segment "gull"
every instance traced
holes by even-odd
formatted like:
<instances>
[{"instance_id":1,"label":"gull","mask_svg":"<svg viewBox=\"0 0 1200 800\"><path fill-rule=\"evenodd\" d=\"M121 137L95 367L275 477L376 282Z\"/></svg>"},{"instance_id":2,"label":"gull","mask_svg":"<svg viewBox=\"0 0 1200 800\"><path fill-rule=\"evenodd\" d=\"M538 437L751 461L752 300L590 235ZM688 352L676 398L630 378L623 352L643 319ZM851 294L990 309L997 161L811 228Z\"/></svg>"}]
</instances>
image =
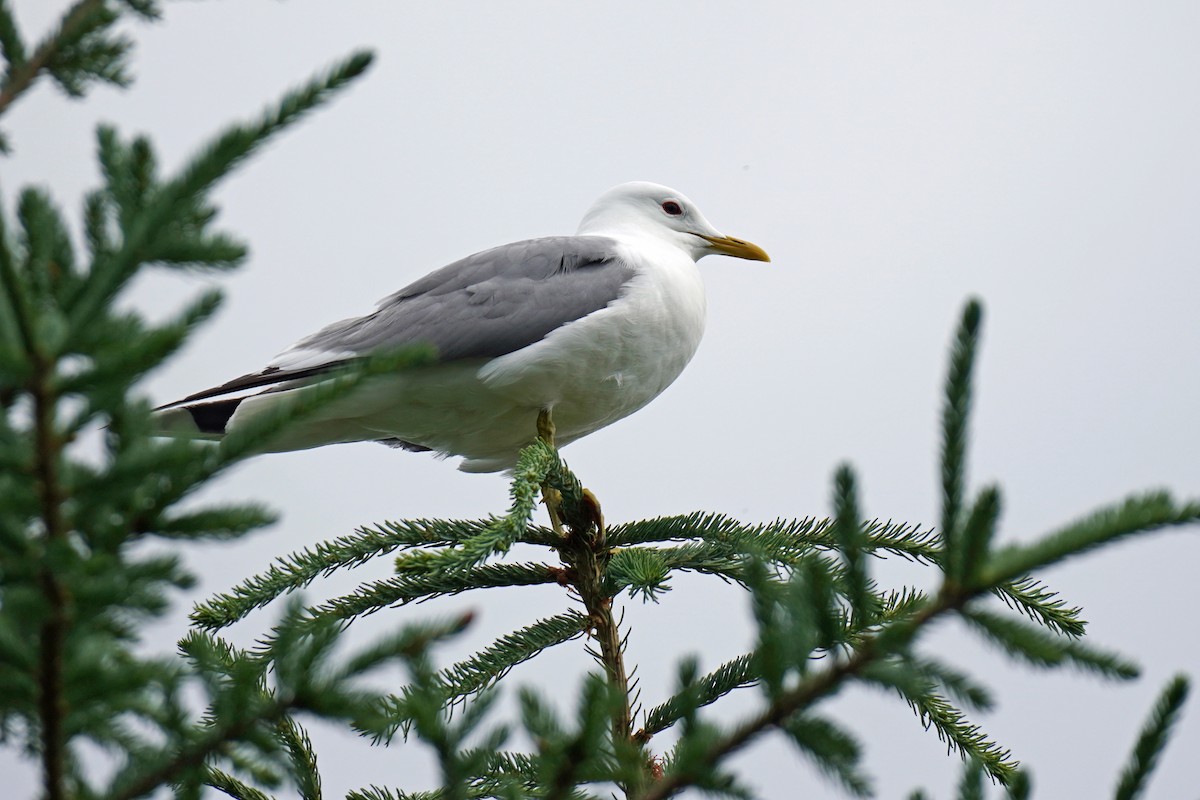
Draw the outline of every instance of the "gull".
<instances>
[{"instance_id":1,"label":"gull","mask_svg":"<svg viewBox=\"0 0 1200 800\"><path fill-rule=\"evenodd\" d=\"M462 457L461 471L494 472L513 468L520 450L536 438L539 415L552 414L558 446L565 445L640 410L675 381L697 350L705 325L706 298L697 260L712 253L759 261L771 260L760 246L717 232L691 200L671 188L648 182L629 182L607 191L587 210L575 235L539 238L503 245L471 255L433 272L380 301L371 314L334 323L292 345L262 369L155 409L157 430L160 434L216 440L336 373L337 368L369 355L419 343L431 345L436 355L431 364L371 378L346 395L289 424L260 449L264 452L293 451L337 443L376 441L407 450Z\"/></svg>"}]
</instances>

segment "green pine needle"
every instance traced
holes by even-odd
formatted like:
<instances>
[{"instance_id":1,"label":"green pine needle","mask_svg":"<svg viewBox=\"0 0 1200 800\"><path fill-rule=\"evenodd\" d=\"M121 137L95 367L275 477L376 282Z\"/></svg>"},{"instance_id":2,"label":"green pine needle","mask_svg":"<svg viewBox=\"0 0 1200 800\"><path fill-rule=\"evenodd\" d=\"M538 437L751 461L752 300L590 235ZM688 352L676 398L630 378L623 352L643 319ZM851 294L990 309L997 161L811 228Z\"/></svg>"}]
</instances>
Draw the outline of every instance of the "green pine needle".
<instances>
[{"instance_id":1,"label":"green pine needle","mask_svg":"<svg viewBox=\"0 0 1200 800\"><path fill-rule=\"evenodd\" d=\"M70 330L84 331L103 306L120 290L147 259L153 260L156 250L175 235L174 223L194 215L201 198L222 178L275 135L297 121L365 71L373 58L369 53L360 52L343 61L323 76L288 94L256 122L229 128L193 157L176 178L153 190L153 200L122 223L123 238L119 250L97 261L82 292L76 297L69 310ZM109 164L110 180L125 177L122 166Z\"/></svg>"},{"instance_id":2,"label":"green pine needle","mask_svg":"<svg viewBox=\"0 0 1200 800\"><path fill-rule=\"evenodd\" d=\"M0 81L0 85L4 85L13 69L23 66L26 60L25 47L14 16L7 0L0 0L0 54L5 62L5 79Z\"/></svg>"},{"instance_id":3,"label":"green pine needle","mask_svg":"<svg viewBox=\"0 0 1200 800\"><path fill-rule=\"evenodd\" d=\"M545 650L579 637L588 629L590 622L586 616L574 611L543 620L499 638L491 645L467 659L439 672L433 679L441 705L455 705L490 688L513 668L533 658ZM376 739L386 741L399 730L407 733L413 717L413 696L411 688L399 694L386 697L381 704L381 714L386 721Z\"/></svg>"},{"instance_id":4,"label":"green pine needle","mask_svg":"<svg viewBox=\"0 0 1200 800\"><path fill-rule=\"evenodd\" d=\"M1144 792L1158 759L1168 742L1172 728L1178 720L1180 712L1189 692L1189 681L1185 675L1177 675L1164 688L1143 727L1127 764L1122 773L1114 796L1116 800L1135 800Z\"/></svg>"},{"instance_id":5,"label":"green pine needle","mask_svg":"<svg viewBox=\"0 0 1200 800\"><path fill-rule=\"evenodd\" d=\"M878 685L895 690L907 703L927 729L932 727L940 739L964 758L977 758L991 777L1004 785L1008 784L1020 764L1012 758L1010 751L994 742L979 726L969 721L964 713L934 688L939 681L938 670L928 673L922 671L923 662L917 661L907 662L893 659L873 663L862 672L864 678Z\"/></svg>"},{"instance_id":6,"label":"green pine needle","mask_svg":"<svg viewBox=\"0 0 1200 800\"><path fill-rule=\"evenodd\" d=\"M678 561L669 566L667 554L669 551L648 547L620 548L613 555L608 565L608 578L617 591L628 589L631 597L640 594L644 601L658 601L660 595L671 589L668 579L671 569L697 569L699 565L685 561ZM678 549L673 549L672 555L678 555Z\"/></svg>"},{"instance_id":7,"label":"green pine needle","mask_svg":"<svg viewBox=\"0 0 1200 800\"><path fill-rule=\"evenodd\" d=\"M210 766L206 768L204 783L236 800L275 800L272 796L248 785L232 775L219 769Z\"/></svg>"},{"instance_id":8,"label":"green pine needle","mask_svg":"<svg viewBox=\"0 0 1200 800\"><path fill-rule=\"evenodd\" d=\"M957 560L960 518L965 485L967 437L972 395L972 375L982 319L982 307L978 300L972 299L965 308L951 349L950 363L945 385L942 418L942 458L941 471L943 495L941 529L943 533L949 564Z\"/></svg>"},{"instance_id":9,"label":"green pine needle","mask_svg":"<svg viewBox=\"0 0 1200 800\"><path fill-rule=\"evenodd\" d=\"M1001 510L1001 496L999 488L992 486L983 490L972 507L963 526L959 554L959 563L947 566L956 580L960 585L973 586L988 558L996 531Z\"/></svg>"},{"instance_id":10,"label":"green pine needle","mask_svg":"<svg viewBox=\"0 0 1200 800\"><path fill-rule=\"evenodd\" d=\"M812 759L817 766L830 777L838 781L849 794L856 797L870 797L873 793L870 778L860 771L861 747L851 734L827 719L810 714L794 716L783 722L780 726L798 748Z\"/></svg>"},{"instance_id":11,"label":"green pine needle","mask_svg":"<svg viewBox=\"0 0 1200 800\"><path fill-rule=\"evenodd\" d=\"M968 675L938 661L928 658L914 658L909 661L918 671L929 679L952 701L971 710L988 711L992 709L994 701L990 690L977 683Z\"/></svg>"},{"instance_id":12,"label":"green pine needle","mask_svg":"<svg viewBox=\"0 0 1200 800\"><path fill-rule=\"evenodd\" d=\"M677 694L648 712L639 736L648 738L671 727L693 708L707 706L736 689L751 686L758 681L759 674L754 664L754 654L745 654L723 664L717 669L697 679L688 688L685 695Z\"/></svg>"},{"instance_id":13,"label":"green pine needle","mask_svg":"<svg viewBox=\"0 0 1200 800\"><path fill-rule=\"evenodd\" d=\"M302 800L322 800L321 779L314 748L306 730L288 715L282 719L277 726L277 733L287 752L292 776L299 794Z\"/></svg>"},{"instance_id":14,"label":"green pine needle","mask_svg":"<svg viewBox=\"0 0 1200 800\"><path fill-rule=\"evenodd\" d=\"M835 511L835 528L844 569L843 582L846 598L853 615L854 628L860 630L870 626L878 619L880 610L878 601L871 589L871 584L864 556L864 538L859 523L861 516L859 512L856 483L854 473L848 465L843 465L835 472L833 503Z\"/></svg>"},{"instance_id":15,"label":"green pine needle","mask_svg":"<svg viewBox=\"0 0 1200 800\"><path fill-rule=\"evenodd\" d=\"M491 521L418 520L386 522L372 528L363 527L353 534L326 541L280 558L263 573L248 579L225 594L198 605L192 615L193 622L206 629L216 630L232 624L284 594L306 587L321 576L327 577L339 570L360 566L375 557L410 548L452 545L475 536L487 528Z\"/></svg>"},{"instance_id":16,"label":"green pine needle","mask_svg":"<svg viewBox=\"0 0 1200 800\"><path fill-rule=\"evenodd\" d=\"M447 700L452 702L471 694L476 694L490 687L516 666L534 657L547 649L578 638L589 629L591 622L587 616L576 611L570 610L556 616L541 620L511 633L503 635L490 645L469 658L443 670L439 676L439 682L447 688Z\"/></svg>"},{"instance_id":17,"label":"green pine needle","mask_svg":"<svg viewBox=\"0 0 1200 800\"><path fill-rule=\"evenodd\" d=\"M1177 505L1167 492L1156 492L1129 498L1121 503L1100 509L1069 525L1030 544L1010 546L996 553L980 577L981 584L988 585L1003 583L1127 537L1166 528L1190 524L1200 521L1200 501Z\"/></svg>"},{"instance_id":18,"label":"green pine needle","mask_svg":"<svg viewBox=\"0 0 1200 800\"><path fill-rule=\"evenodd\" d=\"M277 521L279 515L258 504L249 504L241 506L227 506L185 512L174 515L159 517L154 527L154 535L164 538L209 539L232 539L240 537L251 531L273 524Z\"/></svg>"},{"instance_id":19,"label":"green pine needle","mask_svg":"<svg viewBox=\"0 0 1200 800\"><path fill-rule=\"evenodd\" d=\"M984 800L984 766L978 759L970 758L965 762L958 787L957 800Z\"/></svg>"},{"instance_id":20,"label":"green pine needle","mask_svg":"<svg viewBox=\"0 0 1200 800\"><path fill-rule=\"evenodd\" d=\"M967 609L962 612L963 616L990 641L998 645L1011 655L1036 666L1049 667L1072 665L1110 679L1129 680L1138 676L1140 668L1122 656L1085 645L1076 639L1049 632L1010 615L1001 615L977 609Z\"/></svg>"},{"instance_id":21,"label":"green pine needle","mask_svg":"<svg viewBox=\"0 0 1200 800\"><path fill-rule=\"evenodd\" d=\"M1006 790L1009 800L1028 800L1032 795L1032 779L1029 772L1025 770L1018 770L1006 788Z\"/></svg>"},{"instance_id":22,"label":"green pine needle","mask_svg":"<svg viewBox=\"0 0 1200 800\"><path fill-rule=\"evenodd\" d=\"M1082 610L1079 606L1070 606L1052 590L1040 581L1029 576L1025 576L992 590L1003 602L1039 624L1063 634L1077 638L1083 636L1086 631L1086 622L1081 618Z\"/></svg>"},{"instance_id":23,"label":"green pine needle","mask_svg":"<svg viewBox=\"0 0 1200 800\"><path fill-rule=\"evenodd\" d=\"M558 582L558 572L547 565L532 563L482 565L470 570L438 573L420 576L405 575L364 584L351 594L324 602L313 609L314 617L326 617L347 622L357 617L379 611L386 608L477 589L538 585ZM212 624L198 610L192 614L199 624Z\"/></svg>"},{"instance_id":24,"label":"green pine needle","mask_svg":"<svg viewBox=\"0 0 1200 800\"><path fill-rule=\"evenodd\" d=\"M163 325L147 328L132 322L128 325L98 325L86 345L86 352L92 357L86 368L60 378L59 391L63 394L83 394L109 392L124 394L138 379L176 353L190 335L219 309L222 297L218 291L205 293L191 303L173 319ZM134 349L127 345L131 339L136 339L140 345Z\"/></svg>"},{"instance_id":25,"label":"green pine needle","mask_svg":"<svg viewBox=\"0 0 1200 800\"><path fill-rule=\"evenodd\" d=\"M752 552L783 563L792 563L815 548L830 550L839 546L831 519L804 518L797 520L777 520L771 523L748 525L720 514L698 512L688 515L664 517L609 526L608 541L615 547L671 541L701 540L741 553ZM938 554L938 536L934 531L903 523L872 520L860 523L866 540L863 547L871 553L892 553L919 563L932 563Z\"/></svg>"}]
</instances>

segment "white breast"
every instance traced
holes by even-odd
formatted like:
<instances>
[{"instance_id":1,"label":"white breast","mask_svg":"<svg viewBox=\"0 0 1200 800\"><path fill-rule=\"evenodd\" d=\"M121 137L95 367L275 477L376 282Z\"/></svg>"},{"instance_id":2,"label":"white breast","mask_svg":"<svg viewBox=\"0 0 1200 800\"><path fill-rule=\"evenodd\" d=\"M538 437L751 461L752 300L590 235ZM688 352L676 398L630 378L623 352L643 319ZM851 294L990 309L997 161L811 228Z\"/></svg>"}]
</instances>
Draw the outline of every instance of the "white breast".
<instances>
[{"instance_id":1,"label":"white breast","mask_svg":"<svg viewBox=\"0 0 1200 800\"><path fill-rule=\"evenodd\" d=\"M479 371L480 380L489 388L520 405L551 407L563 444L613 422L643 407L677 378L696 351L704 330L706 302L703 284L695 262L677 248L659 242L640 240L625 243L625 257L640 268L621 296L609 306L548 335L542 342L491 361Z\"/></svg>"}]
</instances>

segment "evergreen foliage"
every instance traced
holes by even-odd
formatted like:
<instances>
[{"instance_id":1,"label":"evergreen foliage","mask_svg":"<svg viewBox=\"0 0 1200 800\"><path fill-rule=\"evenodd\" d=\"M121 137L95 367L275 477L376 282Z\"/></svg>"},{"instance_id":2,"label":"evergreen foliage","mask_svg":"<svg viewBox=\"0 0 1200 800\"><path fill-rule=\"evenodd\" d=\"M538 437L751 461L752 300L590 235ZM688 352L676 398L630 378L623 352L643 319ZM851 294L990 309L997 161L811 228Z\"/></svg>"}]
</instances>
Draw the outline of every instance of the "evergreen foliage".
<instances>
[{"instance_id":1,"label":"evergreen foliage","mask_svg":"<svg viewBox=\"0 0 1200 800\"><path fill-rule=\"evenodd\" d=\"M559 458L550 414L543 415L512 476L509 512L485 520L412 520L377 524L280 558L269 569L198 605L177 654L147 655L138 631L169 610L171 593L195 581L170 547L138 548L144 540L236 539L274 519L257 505L180 508L199 487L263 446L279 429L378 374L425 363L432 355L420 349L370 359L218 446L153 438L139 380L173 354L219 304L218 294L204 294L163 325L114 304L141 269L230 269L245 259L245 246L213 226L212 187L258 148L363 73L371 57L360 52L288 95L257 118L219 133L173 176L160 177L151 143L102 126L97 136L103 182L82 204L83 249L76 246L58 204L42 190L25 189L0 216L0 741L38 762L47 799L144 797L163 789L189 799L210 788L242 800L261 800L282 789L311 800L323 797L319 762L302 720L331 720L363 734L363 747L403 737L431 748L441 770L441 787L424 791L372 785L350 793L357 800L622 797L659 800L693 787L733 798L754 796L729 768L729 755L776 731L844 792L863 797L873 790L856 740L820 705L856 681L896 696L964 761L958 798L985 798L990 782L1015 799L1031 796L1030 775L968 715L992 707L992 695L976 678L920 649L923 634L937 619L958 617L1006 656L1041 669L1068 665L1115 681L1133 678L1138 667L1124 657L1084 642L1082 613L1033 576L1037 570L1129 537L1200 521L1200 505L1153 492L1114 504L1031 543L996 547L1002 504L997 486L970 496L967 465L972 379L982 325L982 306L968 302L952 342L942 415L940 528L865 518L857 477L848 465L833 475L832 516L752 524L704 513L607 525L596 500ZM673 576L688 571L735 584L749 594L757 633L754 649L702 676L693 658L680 659L677 689L645 710L626 655L622 602L669 602ZM158 16L153 0L78 0L44 41L27 46L6 0L0 0L0 116L44 76L73 96L97 82L125 85L130 43L114 26L124 15ZM435 648L470 624L470 615L430 621L394 607L482 589L534 585L562 586L562 603L458 663L438 669ZM596 659L569 716L529 689L518 690L519 718L506 725L490 721L513 667L577 641ZM1186 696L1187 681L1172 681L1150 716L1117 787L1118 799L1141 795ZM364 583L346 595L305 604L298 595L323 577L380 558L392 559L393 576ZM893 555L926 567L940 578L933 591L880 586L872 575L873 558ZM346 627L368 613L406 620L396 631L347 656L336 648ZM284 597L279 620L247 651L233 646L217 632ZM387 664L403 664L409 682L394 694L368 689L362 676ZM718 710L729 693L754 687L755 710L732 720ZM111 776L90 775L79 756L91 744L111 756ZM519 563L507 555L516 544L537 555ZM533 524L539 503L547 505L550 527ZM529 751L507 749L517 727ZM656 746L668 730L677 736L670 750Z\"/></svg>"}]
</instances>

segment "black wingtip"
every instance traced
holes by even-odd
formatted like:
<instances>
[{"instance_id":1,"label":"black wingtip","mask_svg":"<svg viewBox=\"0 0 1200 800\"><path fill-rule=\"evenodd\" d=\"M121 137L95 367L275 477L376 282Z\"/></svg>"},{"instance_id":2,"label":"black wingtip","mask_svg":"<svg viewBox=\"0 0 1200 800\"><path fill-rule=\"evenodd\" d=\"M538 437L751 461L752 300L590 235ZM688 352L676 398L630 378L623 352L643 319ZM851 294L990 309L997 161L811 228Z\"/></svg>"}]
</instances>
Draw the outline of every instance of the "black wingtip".
<instances>
[{"instance_id":1,"label":"black wingtip","mask_svg":"<svg viewBox=\"0 0 1200 800\"><path fill-rule=\"evenodd\" d=\"M212 434L224 434L229 420L232 416L241 402L241 398L188 405L184 409L190 414L195 425L201 433Z\"/></svg>"}]
</instances>

